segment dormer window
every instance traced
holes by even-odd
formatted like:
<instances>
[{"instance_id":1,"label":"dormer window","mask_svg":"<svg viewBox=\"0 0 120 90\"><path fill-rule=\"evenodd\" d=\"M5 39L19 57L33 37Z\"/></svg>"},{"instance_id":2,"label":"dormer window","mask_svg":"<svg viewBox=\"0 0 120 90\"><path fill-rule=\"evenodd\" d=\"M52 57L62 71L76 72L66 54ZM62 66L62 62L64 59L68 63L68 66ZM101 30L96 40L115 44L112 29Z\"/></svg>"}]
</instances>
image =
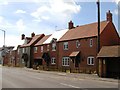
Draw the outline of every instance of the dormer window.
<instances>
[{"instance_id":1,"label":"dormer window","mask_svg":"<svg viewBox=\"0 0 120 90\"><path fill-rule=\"evenodd\" d=\"M56 51L56 43L52 43L52 51Z\"/></svg>"},{"instance_id":2,"label":"dormer window","mask_svg":"<svg viewBox=\"0 0 120 90\"><path fill-rule=\"evenodd\" d=\"M37 53L37 49L39 48L35 47L34 48L34 53Z\"/></svg>"}]
</instances>

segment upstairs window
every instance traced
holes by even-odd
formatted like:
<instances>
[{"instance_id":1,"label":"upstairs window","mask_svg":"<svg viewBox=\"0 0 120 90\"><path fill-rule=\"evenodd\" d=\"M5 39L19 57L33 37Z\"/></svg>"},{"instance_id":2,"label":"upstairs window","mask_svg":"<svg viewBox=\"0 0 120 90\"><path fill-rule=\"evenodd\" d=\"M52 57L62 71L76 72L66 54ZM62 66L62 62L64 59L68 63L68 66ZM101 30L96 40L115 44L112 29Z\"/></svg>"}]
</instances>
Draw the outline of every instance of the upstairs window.
<instances>
[{"instance_id":1,"label":"upstairs window","mask_svg":"<svg viewBox=\"0 0 120 90\"><path fill-rule=\"evenodd\" d=\"M41 46L41 52L43 52L43 46Z\"/></svg>"},{"instance_id":2,"label":"upstairs window","mask_svg":"<svg viewBox=\"0 0 120 90\"><path fill-rule=\"evenodd\" d=\"M26 48L24 48L22 49L23 53L26 53Z\"/></svg>"},{"instance_id":3,"label":"upstairs window","mask_svg":"<svg viewBox=\"0 0 120 90\"><path fill-rule=\"evenodd\" d=\"M17 52L18 52L19 55L20 53L20 49L19 47Z\"/></svg>"},{"instance_id":4,"label":"upstairs window","mask_svg":"<svg viewBox=\"0 0 120 90\"><path fill-rule=\"evenodd\" d=\"M49 45L47 45L47 51L49 51Z\"/></svg>"},{"instance_id":5,"label":"upstairs window","mask_svg":"<svg viewBox=\"0 0 120 90\"><path fill-rule=\"evenodd\" d=\"M51 60L51 64L56 64L56 61L55 57L52 57Z\"/></svg>"},{"instance_id":6,"label":"upstairs window","mask_svg":"<svg viewBox=\"0 0 120 90\"><path fill-rule=\"evenodd\" d=\"M91 48L93 45L93 39L90 39L90 44L89 44Z\"/></svg>"},{"instance_id":7,"label":"upstairs window","mask_svg":"<svg viewBox=\"0 0 120 90\"><path fill-rule=\"evenodd\" d=\"M38 48L36 47L34 47L34 53L37 53Z\"/></svg>"},{"instance_id":8,"label":"upstairs window","mask_svg":"<svg viewBox=\"0 0 120 90\"><path fill-rule=\"evenodd\" d=\"M80 44L79 40L77 40L76 43L76 48L79 48Z\"/></svg>"},{"instance_id":9,"label":"upstairs window","mask_svg":"<svg viewBox=\"0 0 120 90\"><path fill-rule=\"evenodd\" d=\"M94 57L90 56L92 57L88 57L87 60L87 64L90 65L94 65Z\"/></svg>"},{"instance_id":10,"label":"upstairs window","mask_svg":"<svg viewBox=\"0 0 120 90\"><path fill-rule=\"evenodd\" d=\"M64 42L63 47L64 50L68 50L68 42Z\"/></svg>"},{"instance_id":11,"label":"upstairs window","mask_svg":"<svg viewBox=\"0 0 120 90\"><path fill-rule=\"evenodd\" d=\"M52 51L56 51L56 43L52 43Z\"/></svg>"}]
</instances>

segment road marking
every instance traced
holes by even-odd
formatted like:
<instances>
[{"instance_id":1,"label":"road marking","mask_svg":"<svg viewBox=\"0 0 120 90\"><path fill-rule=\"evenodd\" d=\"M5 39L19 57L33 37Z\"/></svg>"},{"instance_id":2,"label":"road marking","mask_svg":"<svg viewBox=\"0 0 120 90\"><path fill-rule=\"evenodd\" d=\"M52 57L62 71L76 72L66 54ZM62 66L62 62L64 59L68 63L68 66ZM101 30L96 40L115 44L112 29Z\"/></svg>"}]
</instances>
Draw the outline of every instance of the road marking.
<instances>
[{"instance_id":1,"label":"road marking","mask_svg":"<svg viewBox=\"0 0 120 90\"><path fill-rule=\"evenodd\" d=\"M62 85L67 86L74 88L81 88L76 86L75 86L63 83L59 83Z\"/></svg>"},{"instance_id":2,"label":"road marking","mask_svg":"<svg viewBox=\"0 0 120 90\"><path fill-rule=\"evenodd\" d=\"M36 79L43 80L43 78L34 77L28 76L28 77Z\"/></svg>"}]
</instances>

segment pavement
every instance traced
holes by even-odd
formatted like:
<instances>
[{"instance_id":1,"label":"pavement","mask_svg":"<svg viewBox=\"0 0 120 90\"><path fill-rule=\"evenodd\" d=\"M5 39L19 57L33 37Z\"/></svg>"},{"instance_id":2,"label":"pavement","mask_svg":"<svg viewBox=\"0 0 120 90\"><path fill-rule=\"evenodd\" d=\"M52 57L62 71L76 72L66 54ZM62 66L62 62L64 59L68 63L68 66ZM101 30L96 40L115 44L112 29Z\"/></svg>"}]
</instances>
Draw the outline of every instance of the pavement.
<instances>
[{"instance_id":1,"label":"pavement","mask_svg":"<svg viewBox=\"0 0 120 90\"><path fill-rule=\"evenodd\" d=\"M95 80L103 81L114 82L118 83L118 82L120 79L118 80L119 79L109 78L102 78L100 77L96 74L91 74L77 73L68 73L64 72L52 71L36 70L35 70L31 68L27 68L26 67L22 68L22 69L33 72L40 73L45 73L50 74L48 73L53 74L54 74L62 76L67 76L80 79L84 79Z\"/></svg>"}]
</instances>

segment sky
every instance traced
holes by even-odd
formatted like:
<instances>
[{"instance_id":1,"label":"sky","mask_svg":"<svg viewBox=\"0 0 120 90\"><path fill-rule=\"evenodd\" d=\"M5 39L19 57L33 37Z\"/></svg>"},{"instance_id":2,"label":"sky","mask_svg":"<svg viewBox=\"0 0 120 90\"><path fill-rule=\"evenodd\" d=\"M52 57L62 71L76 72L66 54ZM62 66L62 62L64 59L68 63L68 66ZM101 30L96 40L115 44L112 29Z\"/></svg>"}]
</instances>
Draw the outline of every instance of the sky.
<instances>
[{"instance_id":1,"label":"sky","mask_svg":"<svg viewBox=\"0 0 120 90\"><path fill-rule=\"evenodd\" d=\"M43 33L46 35L50 34L57 30L64 29L68 28L68 23L71 19L74 23L74 26L87 24L95 22L97 22L97 6L96 1L98 0L84 0L84 3L83 0L0 0L0 46L1 48L4 44L4 33L1 29L6 31L5 40L5 45L10 46L15 46L23 44L23 42L21 39L21 34L25 34L26 37L30 37L32 32L36 33L34 34L39 34ZM120 0L100 0L101 21L107 20L106 19L106 13L109 9L112 12L113 16L113 22L118 32L120 33L120 32L118 28L118 15L119 17L118 8L119 4L118 3Z\"/></svg>"}]
</instances>

